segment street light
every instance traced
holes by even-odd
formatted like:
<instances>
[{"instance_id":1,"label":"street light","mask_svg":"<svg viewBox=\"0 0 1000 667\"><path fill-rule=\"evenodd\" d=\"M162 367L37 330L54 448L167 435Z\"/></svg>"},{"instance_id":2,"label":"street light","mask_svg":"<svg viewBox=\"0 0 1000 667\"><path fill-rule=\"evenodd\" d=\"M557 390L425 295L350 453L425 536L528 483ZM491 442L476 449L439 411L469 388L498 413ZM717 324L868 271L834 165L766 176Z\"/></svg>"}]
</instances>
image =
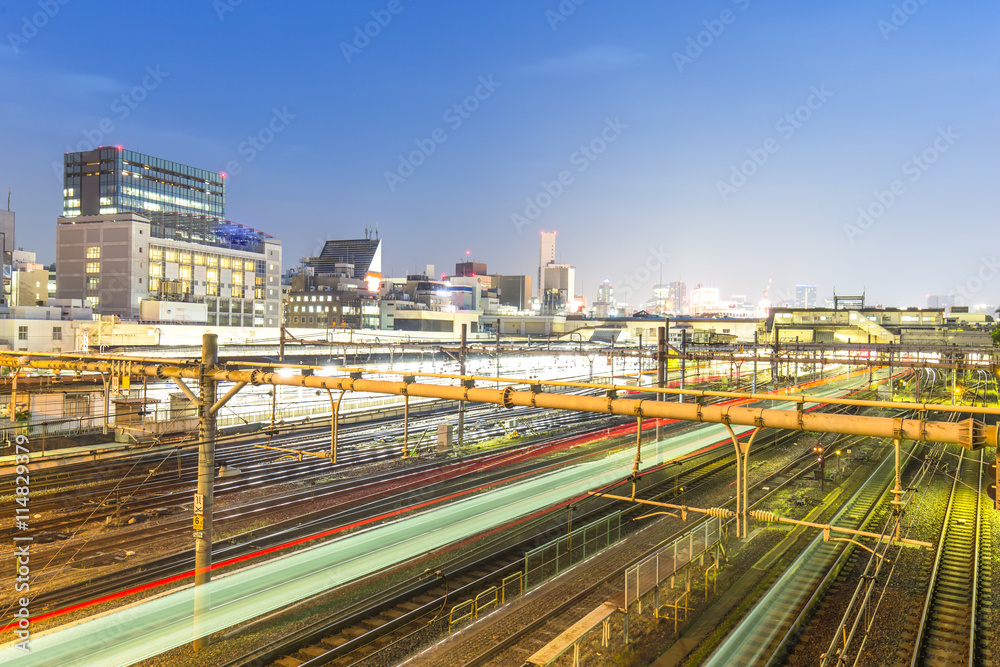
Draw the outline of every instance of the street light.
<instances>
[{"instance_id":1,"label":"street light","mask_svg":"<svg viewBox=\"0 0 1000 667\"><path fill-rule=\"evenodd\" d=\"M838 477L840 477L842 473L841 464L841 451L837 449L836 453L838 465Z\"/></svg>"}]
</instances>

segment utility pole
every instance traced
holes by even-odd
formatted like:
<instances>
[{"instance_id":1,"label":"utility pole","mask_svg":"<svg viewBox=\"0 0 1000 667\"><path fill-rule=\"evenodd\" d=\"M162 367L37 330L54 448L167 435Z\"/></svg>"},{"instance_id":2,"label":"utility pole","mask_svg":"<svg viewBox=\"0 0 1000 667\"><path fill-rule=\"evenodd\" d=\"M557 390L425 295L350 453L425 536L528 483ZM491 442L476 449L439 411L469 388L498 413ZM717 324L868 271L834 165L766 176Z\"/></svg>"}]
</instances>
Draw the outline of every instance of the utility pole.
<instances>
[{"instance_id":1,"label":"utility pole","mask_svg":"<svg viewBox=\"0 0 1000 667\"><path fill-rule=\"evenodd\" d=\"M211 375L218 365L218 334L204 333L199 383L200 393L198 404L199 422L199 453L197 487L194 519L195 557L194 642L193 649L198 650L208 645L208 635L199 631L202 624L202 617L212 608L206 586L211 581L212 548L212 527L215 467L215 444L217 428L216 414L211 411L217 400L217 382Z\"/></svg>"},{"instance_id":2,"label":"utility pole","mask_svg":"<svg viewBox=\"0 0 1000 667\"><path fill-rule=\"evenodd\" d=\"M687 330L682 328L681 332L682 336L681 347L681 367L680 388L683 392L685 388L686 362L687 334ZM677 396L680 403L684 403L684 394L682 393Z\"/></svg>"},{"instance_id":3,"label":"utility pole","mask_svg":"<svg viewBox=\"0 0 1000 667\"><path fill-rule=\"evenodd\" d=\"M755 329L754 336L753 361L753 369L752 388L751 393L756 394L757 392L757 363L758 333Z\"/></svg>"},{"instance_id":4,"label":"utility pole","mask_svg":"<svg viewBox=\"0 0 1000 667\"><path fill-rule=\"evenodd\" d=\"M467 324L463 323L461 327L460 369L460 375L465 377L466 371L466 353L467 331ZM458 446L460 453L463 449L464 439L465 401L460 401L459 410L458 435ZM466 385L466 381L464 377L461 381L464 387Z\"/></svg>"}]
</instances>

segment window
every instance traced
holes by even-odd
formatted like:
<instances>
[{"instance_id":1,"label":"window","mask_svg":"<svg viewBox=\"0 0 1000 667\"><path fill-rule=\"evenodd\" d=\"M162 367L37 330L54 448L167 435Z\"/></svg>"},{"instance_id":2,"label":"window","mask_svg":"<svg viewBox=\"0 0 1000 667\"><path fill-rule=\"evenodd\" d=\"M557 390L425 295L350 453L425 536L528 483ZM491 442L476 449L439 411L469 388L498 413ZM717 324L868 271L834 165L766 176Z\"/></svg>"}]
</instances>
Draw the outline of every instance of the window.
<instances>
[{"instance_id":1,"label":"window","mask_svg":"<svg viewBox=\"0 0 1000 667\"><path fill-rule=\"evenodd\" d=\"M150 264L149 269L149 274L151 278L158 278L162 277L162 265L158 264Z\"/></svg>"},{"instance_id":2,"label":"window","mask_svg":"<svg viewBox=\"0 0 1000 667\"><path fill-rule=\"evenodd\" d=\"M62 326L53 327L52 332L52 341L62 341Z\"/></svg>"},{"instance_id":3,"label":"window","mask_svg":"<svg viewBox=\"0 0 1000 667\"><path fill-rule=\"evenodd\" d=\"M183 264L191 264L191 253L189 252L183 251L179 253L179 262Z\"/></svg>"},{"instance_id":4,"label":"window","mask_svg":"<svg viewBox=\"0 0 1000 667\"><path fill-rule=\"evenodd\" d=\"M155 247L151 247L149 255L151 261L161 261L163 257L163 253L161 248Z\"/></svg>"},{"instance_id":5,"label":"window","mask_svg":"<svg viewBox=\"0 0 1000 667\"><path fill-rule=\"evenodd\" d=\"M150 278L149 283L149 288L150 292L158 292L160 284L160 278Z\"/></svg>"},{"instance_id":6,"label":"window","mask_svg":"<svg viewBox=\"0 0 1000 667\"><path fill-rule=\"evenodd\" d=\"M250 260L246 260L245 262L244 260L244 270L247 271L251 271L251 272L255 270L255 265L254 261Z\"/></svg>"},{"instance_id":7,"label":"window","mask_svg":"<svg viewBox=\"0 0 1000 667\"><path fill-rule=\"evenodd\" d=\"M218 256L210 255L206 257L206 265L209 267L218 267Z\"/></svg>"},{"instance_id":8,"label":"window","mask_svg":"<svg viewBox=\"0 0 1000 667\"><path fill-rule=\"evenodd\" d=\"M87 280L87 286L86 284L88 290L94 290L99 289L100 281L100 277L88 277Z\"/></svg>"},{"instance_id":9,"label":"window","mask_svg":"<svg viewBox=\"0 0 1000 667\"><path fill-rule=\"evenodd\" d=\"M100 261L94 262L86 262L86 273L90 274L91 273L100 273Z\"/></svg>"},{"instance_id":10,"label":"window","mask_svg":"<svg viewBox=\"0 0 1000 667\"><path fill-rule=\"evenodd\" d=\"M231 298L242 298L243 289L242 286L233 286L231 289Z\"/></svg>"},{"instance_id":11,"label":"window","mask_svg":"<svg viewBox=\"0 0 1000 667\"><path fill-rule=\"evenodd\" d=\"M226 269L231 268L231 259L224 256L220 258L220 264L221 268Z\"/></svg>"},{"instance_id":12,"label":"window","mask_svg":"<svg viewBox=\"0 0 1000 667\"><path fill-rule=\"evenodd\" d=\"M183 280L190 280L191 278L192 270L191 266L182 264L179 268L179 278Z\"/></svg>"},{"instance_id":13,"label":"window","mask_svg":"<svg viewBox=\"0 0 1000 667\"><path fill-rule=\"evenodd\" d=\"M193 255L193 261L194 265L205 265L205 255L197 253Z\"/></svg>"},{"instance_id":14,"label":"window","mask_svg":"<svg viewBox=\"0 0 1000 667\"><path fill-rule=\"evenodd\" d=\"M98 296L88 296L86 301L89 301L91 308L98 308L100 300Z\"/></svg>"},{"instance_id":15,"label":"window","mask_svg":"<svg viewBox=\"0 0 1000 667\"><path fill-rule=\"evenodd\" d=\"M167 262L178 262L177 251L168 249L164 251L164 256Z\"/></svg>"},{"instance_id":16,"label":"window","mask_svg":"<svg viewBox=\"0 0 1000 667\"><path fill-rule=\"evenodd\" d=\"M234 271L232 274L232 284L235 286L243 284L243 277L244 277L242 272Z\"/></svg>"},{"instance_id":17,"label":"window","mask_svg":"<svg viewBox=\"0 0 1000 667\"><path fill-rule=\"evenodd\" d=\"M28 326L18 326L18 340L28 340Z\"/></svg>"},{"instance_id":18,"label":"window","mask_svg":"<svg viewBox=\"0 0 1000 667\"><path fill-rule=\"evenodd\" d=\"M89 416L90 412L90 396L86 394L66 394L64 398L64 416L69 417L76 417Z\"/></svg>"},{"instance_id":19,"label":"window","mask_svg":"<svg viewBox=\"0 0 1000 667\"><path fill-rule=\"evenodd\" d=\"M86 249L86 259L99 259L101 255L101 250L100 246L88 246Z\"/></svg>"}]
</instances>

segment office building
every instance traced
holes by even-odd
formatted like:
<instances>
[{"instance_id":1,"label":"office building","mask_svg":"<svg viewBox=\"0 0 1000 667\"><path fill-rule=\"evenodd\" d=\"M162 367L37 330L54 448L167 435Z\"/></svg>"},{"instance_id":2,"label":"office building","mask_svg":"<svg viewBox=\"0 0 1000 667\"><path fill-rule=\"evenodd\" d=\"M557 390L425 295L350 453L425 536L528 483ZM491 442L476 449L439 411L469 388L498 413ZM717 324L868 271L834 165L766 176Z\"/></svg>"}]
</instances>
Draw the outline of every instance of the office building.
<instances>
[{"instance_id":1,"label":"office building","mask_svg":"<svg viewBox=\"0 0 1000 667\"><path fill-rule=\"evenodd\" d=\"M456 263L455 272L455 276L460 277L483 276L487 275L487 264L482 262L467 261L467 262Z\"/></svg>"},{"instance_id":2,"label":"office building","mask_svg":"<svg viewBox=\"0 0 1000 667\"><path fill-rule=\"evenodd\" d=\"M548 263L542 272L545 287L542 296L542 314L551 314L572 309L572 302L575 295L575 267L567 264Z\"/></svg>"},{"instance_id":3,"label":"office building","mask_svg":"<svg viewBox=\"0 0 1000 667\"><path fill-rule=\"evenodd\" d=\"M280 325L281 242L267 234L238 223L214 217L172 212L147 212L142 215L130 212L104 215L61 217L57 219L57 295L59 299L81 299L101 315L114 315L131 320L201 323L221 326L274 327Z\"/></svg>"},{"instance_id":4,"label":"office building","mask_svg":"<svg viewBox=\"0 0 1000 667\"><path fill-rule=\"evenodd\" d=\"M532 280L530 276L522 275L493 275L491 282L492 286L498 291L498 299L500 305L516 309L518 311L530 310L532 297Z\"/></svg>"},{"instance_id":5,"label":"office building","mask_svg":"<svg viewBox=\"0 0 1000 667\"><path fill-rule=\"evenodd\" d=\"M66 153L64 157L64 192L63 217L106 215L130 212L157 211L173 211L224 219L226 191L224 175L206 170L116 147L101 147L91 151Z\"/></svg>"},{"instance_id":6,"label":"office building","mask_svg":"<svg viewBox=\"0 0 1000 667\"><path fill-rule=\"evenodd\" d=\"M817 307L816 298L817 300L816 286L807 284L797 284L795 290L795 299L797 308L813 308Z\"/></svg>"},{"instance_id":7,"label":"office building","mask_svg":"<svg viewBox=\"0 0 1000 667\"><path fill-rule=\"evenodd\" d=\"M614 289L611 280L606 278L598 287L598 295L594 305L594 316L602 318L616 315Z\"/></svg>"},{"instance_id":8,"label":"office building","mask_svg":"<svg viewBox=\"0 0 1000 667\"><path fill-rule=\"evenodd\" d=\"M373 276L381 278L382 274L382 242L377 235L372 239L366 235L365 239L333 240L326 241L319 256L304 259L303 263L314 270L316 275L327 274L337 274L344 265L353 266L352 277L358 280L364 280Z\"/></svg>"}]
</instances>

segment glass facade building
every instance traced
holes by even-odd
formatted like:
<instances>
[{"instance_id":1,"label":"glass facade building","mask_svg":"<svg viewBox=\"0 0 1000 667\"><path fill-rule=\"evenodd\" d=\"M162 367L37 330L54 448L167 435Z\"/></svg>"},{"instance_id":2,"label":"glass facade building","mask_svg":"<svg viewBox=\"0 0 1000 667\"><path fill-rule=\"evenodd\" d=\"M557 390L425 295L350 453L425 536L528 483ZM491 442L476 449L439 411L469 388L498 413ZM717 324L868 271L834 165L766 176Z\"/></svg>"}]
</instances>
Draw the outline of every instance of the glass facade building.
<instances>
[{"instance_id":1,"label":"glass facade building","mask_svg":"<svg viewBox=\"0 0 1000 667\"><path fill-rule=\"evenodd\" d=\"M117 147L102 147L91 151L66 153L64 157L64 199L63 216L104 215L131 212L157 212L170 211L225 218L225 179L222 174L189 166Z\"/></svg>"}]
</instances>

